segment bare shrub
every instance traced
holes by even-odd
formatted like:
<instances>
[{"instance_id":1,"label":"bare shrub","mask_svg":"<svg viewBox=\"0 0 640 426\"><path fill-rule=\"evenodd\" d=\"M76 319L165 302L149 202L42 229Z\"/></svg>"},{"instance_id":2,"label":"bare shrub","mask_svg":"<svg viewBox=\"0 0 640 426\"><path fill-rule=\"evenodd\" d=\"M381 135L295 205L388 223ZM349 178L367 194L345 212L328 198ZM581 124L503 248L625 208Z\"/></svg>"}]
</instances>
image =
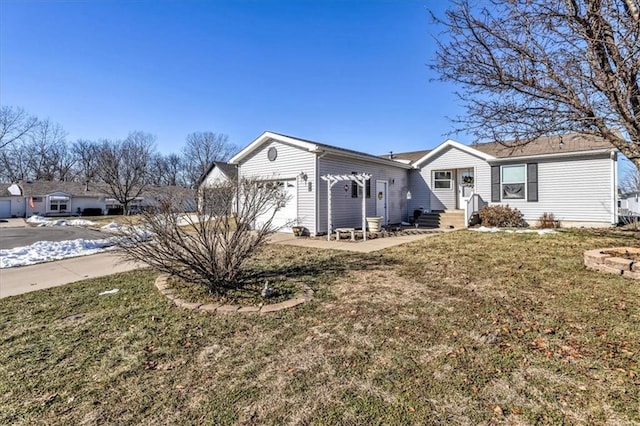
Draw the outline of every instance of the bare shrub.
<instances>
[{"instance_id":1,"label":"bare shrub","mask_svg":"<svg viewBox=\"0 0 640 426\"><path fill-rule=\"evenodd\" d=\"M507 204L506 206L500 205L496 205L492 206L486 206L478 212L482 226L501 227L525 227L526 223L523 219L523 214L516 208L510 208Z\"/></svg>"},{"instance_id":2,"label":"bare shrub","mask_svg":"<svg viewBox=\"0 0 640 426\"><path fill-rule=\"evenodd\" d=\"M238 182L225 181L202 190L203 206L195 213L187 213L193 201L173 196L160 201L153 208L143 211L136 228L145 232L127 232L119 244L126 258L147 263L156 270L174 275L188 282L204 285L211 293L224 294L227 289L242 287L241 279L246 261L265 245L269 236L280 229L272 224L276 212L288 201L276 184L248 179L243 179ZM151 233L152 238L145 238L145 234Z\"/></svg>"},{"instance_id":3,"label":"bare shrub","mask_svg":"<svg viewBox=\"0 0 640 426\"><path fill-rule=\"evenodd\" d=\"M544 212L538 219L538 227L542 229L555 229L560 227L560 221L556 220L553 213Z\"/></svg>"},{"instance_id":4,"label":"bare shrub","mask_svg":"<svg viewBox=\"0 0 640 426\"><path fill-rule=\"evenodd\" d=\"M640 229L640 216L630 214L626 215L618 215L618 226L628 229L636 231Z\"/></svg>"}]
</instances>

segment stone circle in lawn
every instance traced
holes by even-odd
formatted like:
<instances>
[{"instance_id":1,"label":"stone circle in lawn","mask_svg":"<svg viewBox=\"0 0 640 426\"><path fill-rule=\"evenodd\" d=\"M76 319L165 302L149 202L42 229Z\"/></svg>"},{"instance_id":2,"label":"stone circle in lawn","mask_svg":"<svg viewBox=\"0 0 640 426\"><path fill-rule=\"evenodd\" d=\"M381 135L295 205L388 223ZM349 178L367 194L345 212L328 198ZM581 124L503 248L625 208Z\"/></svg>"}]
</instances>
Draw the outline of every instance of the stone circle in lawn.
<instances>
[{"instance_id":1,"label":"stone circle in lawn","mask_svg":"<svg viewBox=\"0 0 640 426\"><path fill-rule=\"evenodd\" d=\"M167 283L168 275L162 274L155 280L155 285L157 289L177 306L185 309L213 313L264 313L275 312L294 307L301 304L313 300L313 290L305 284L298 283L301 293L299 296L279 303L256 306L224 305L195 303L186 301L177 297L174 290L169 287Z\"/></svg>"},{"instance_id":2,"label":"stone circle in lawn","mask_svg":"<svg viewBox=\"0 0 640 426\"><path fill-rule=\"evenodd\" d=\"M620 275L627 278L636 279L640 279L640 247L617 247L613 248L599 249L590 250L584 253L584 261L585 265L588 269Z\"/></svg>"}]
</instances>

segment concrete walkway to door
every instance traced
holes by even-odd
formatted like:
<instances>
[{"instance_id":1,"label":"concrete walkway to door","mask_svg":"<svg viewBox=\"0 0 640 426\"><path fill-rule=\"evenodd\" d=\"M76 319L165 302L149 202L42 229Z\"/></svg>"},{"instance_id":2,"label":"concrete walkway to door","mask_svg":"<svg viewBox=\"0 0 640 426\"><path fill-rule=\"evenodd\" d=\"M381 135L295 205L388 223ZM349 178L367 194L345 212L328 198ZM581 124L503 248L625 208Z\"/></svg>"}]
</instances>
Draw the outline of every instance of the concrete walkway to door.
<instances>
[{"instance_id":1,"label":"concrete walkway to door","mask_svg":"<svg viewBox=\"0 0 640 426\"><path fill-rule=\"evenodd\" d=\"M366 241L357 241L355 242L346 240L340 241L312 238L296 237L292 234L286 233L278 233L271 237L270 243L303 247L327 249L367 253L381 250L407 243L420 240L436 235L446 230L435 230L432 232L410 235L394 236L390 237L369 239Z\"/></svg>"}]
</instances>

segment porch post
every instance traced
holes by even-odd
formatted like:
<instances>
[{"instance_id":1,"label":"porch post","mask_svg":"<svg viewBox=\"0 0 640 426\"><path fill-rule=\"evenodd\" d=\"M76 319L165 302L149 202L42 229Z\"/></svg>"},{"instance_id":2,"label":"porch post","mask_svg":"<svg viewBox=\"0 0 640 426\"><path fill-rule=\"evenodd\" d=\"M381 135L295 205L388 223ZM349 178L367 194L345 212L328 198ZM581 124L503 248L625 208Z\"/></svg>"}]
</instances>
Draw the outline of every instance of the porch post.
<instances>
[{"instance_id":1,"label":"porch post","mask_svg":"<svg viewBox=\"0 0 640 426\"><path fill-rule=\"evenodd\" d=\"M332 223L332 201L331 190L333 185L332 184L331 179L327 179L328 205L328 216L327 241L330 241L331 237Z\"/></svg>"},{"instance_id":2,"label":"porch post","mask_svg":"<svg viewBox=\"0 0 640 426\"><path fill-rule=\"evenodd\" d=\"M366 219L366 180L363 180L362 185L362 222L363 236L363 240L366 241L367 240Z\"/></svg>"}]
</instances>

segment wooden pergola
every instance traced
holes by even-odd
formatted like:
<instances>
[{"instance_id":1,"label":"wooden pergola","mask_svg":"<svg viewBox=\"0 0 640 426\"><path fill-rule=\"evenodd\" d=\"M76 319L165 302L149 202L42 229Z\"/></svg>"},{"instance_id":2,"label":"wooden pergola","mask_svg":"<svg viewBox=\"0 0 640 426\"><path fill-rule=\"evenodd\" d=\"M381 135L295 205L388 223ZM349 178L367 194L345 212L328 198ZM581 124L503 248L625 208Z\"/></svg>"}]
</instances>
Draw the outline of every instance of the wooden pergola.
<instances>
[{"instance_id":1,"label":"wooden pergola","mask_svg":"<svg viewBox=\"0 0 640 426\"><path fill-rule=\"evenodd\" d=\"M333 227L332 218L332 198L331 189L337 183L346 181L355 182L362 190L362 221L363 239L367 240L366 223L366 204L365 189L366 181L370 180L371 176L370 174L362 173L356 174L335 175L329 174L321 176L321 179L327 182L328 217L327 240L330 241Z\"/></svg>"}]
</instances>

